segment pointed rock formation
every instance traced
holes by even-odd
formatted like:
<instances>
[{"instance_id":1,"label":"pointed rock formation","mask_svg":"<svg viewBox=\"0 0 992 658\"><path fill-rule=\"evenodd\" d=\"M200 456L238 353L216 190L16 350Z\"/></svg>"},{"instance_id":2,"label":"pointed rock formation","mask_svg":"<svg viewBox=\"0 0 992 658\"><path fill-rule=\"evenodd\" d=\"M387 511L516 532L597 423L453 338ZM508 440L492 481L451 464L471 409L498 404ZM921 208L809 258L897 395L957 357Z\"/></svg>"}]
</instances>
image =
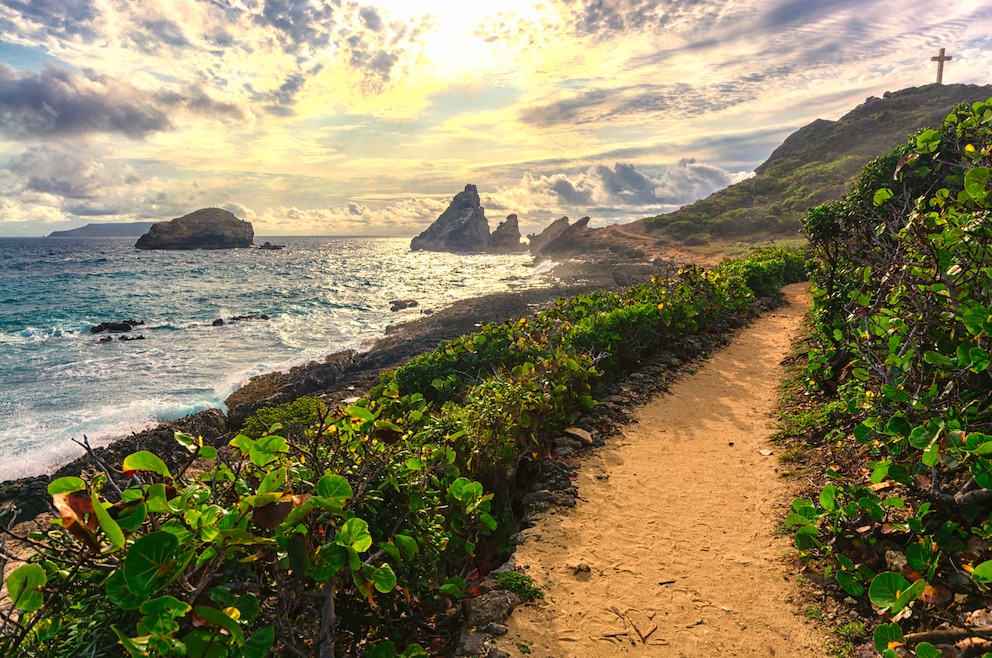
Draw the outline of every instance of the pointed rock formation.
<instances>
[{"instance_id":1,"label":"pointed rock formation","mask_svg":"<svg viewBox=\"0 0 992 658\"><path fill-rule=\"evenodd\" d=\"M447 209L423 232L411 241L411 250L457 252L486 252L489 241L489 227L476 186L468 183L463 191L455 196Z\"/></svg>"},{"instance_id":2,"label":"pointed rock formation","mask_svg":"<svg viewBox=\"0 0 992 658\"><path fill-rule=\"evenodd\" d=\"M591 218L587 216L579 220L573 224L564 228L555 238L545 243L541 248L539 253L543 255L562 254L577 250L581 250L589 246L586 242L586 238L594 229L587 228Z\"/></svg>"},{"instance_id":3,"label":"pointed rock formation","mask_svg":"<svg viewBox=\"0 0 992 658\"><path fill-rule=\"evenodd\" d=\"M538 254L545 245L557 238L569 227L569 219L566 215L548 225L540 234L528 234L529 248L532 254Z\"/></svg>"},{"instance_id":4,"label":"pointed rock formation","mask_svg":"<svg viewBox=\"0 0 992 658\"><path fill-rule=\"evenodd\" d=\"M254 233L251 223L238 218L230 212L217 208L205 208L167 222L160 222L153 224L148 232L139 238L135 245L137 249L150 250L180 250L246 248L252 245Z\"/></svg>"},{"instance_id":5,"label":"pointed rock formation","mask_svg":"<svg viewBox=\"0 0 992 658\"><path fill-rule=\"evenodd\" d=\"M527 246L522 243L519 228L518 218L516 214L510 214L504 222L500 223L489 238L487 251L491 253L501 254L520 253L527 251Z\"/></svg>"}]
</instances>

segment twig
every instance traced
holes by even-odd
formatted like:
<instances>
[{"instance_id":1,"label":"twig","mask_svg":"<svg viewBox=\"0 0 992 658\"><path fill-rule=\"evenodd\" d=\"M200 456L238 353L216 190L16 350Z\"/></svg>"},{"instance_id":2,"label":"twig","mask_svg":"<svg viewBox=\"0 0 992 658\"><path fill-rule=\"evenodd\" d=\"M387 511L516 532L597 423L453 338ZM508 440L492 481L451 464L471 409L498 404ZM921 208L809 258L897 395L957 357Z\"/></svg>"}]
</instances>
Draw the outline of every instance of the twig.
<instances>
[{"instance_id":1,"label":"twig","mask_svg":"<svg viewBox=\"0 0 992 658\"><path fill-rule=\"evenodd\" d=\"M81 442L74 438L70 440L85 449L88 455L102 470L107 477L108 482L110 485L116 492L120 498L123 498L123 493L114 480L109 469L96 455L88 440L87 436L83 434L83 441Z\"/></svg>"}]
</instances>

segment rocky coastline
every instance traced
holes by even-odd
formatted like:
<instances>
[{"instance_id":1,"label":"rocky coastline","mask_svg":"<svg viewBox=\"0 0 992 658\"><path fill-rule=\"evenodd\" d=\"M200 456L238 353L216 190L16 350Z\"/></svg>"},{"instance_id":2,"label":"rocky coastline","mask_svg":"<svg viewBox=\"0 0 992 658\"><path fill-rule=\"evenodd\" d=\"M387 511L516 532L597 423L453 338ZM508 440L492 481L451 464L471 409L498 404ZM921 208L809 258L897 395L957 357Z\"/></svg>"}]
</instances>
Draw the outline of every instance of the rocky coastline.
<instances>
[{"instance_id":1,"label":"rocky coastline","mask_svg":"<svg viewBox=\"0 0 992 658\"><path fill-rule=\"evenodd\" d=\"M218 409L207 410L117 439L104 446L92 447L89 452L48 474L0 482L0 508L15 504L19 521L29 519L50 510L47 486L51 480L70 475L87 476L102 470L112 471L127 455L139 450L149 450L159 455L172 469L188 456L172 438L176 430L203 437L206 442L216 446L226 445L247 417L259 408L284 403L305 395L319 395L332 407L347 399L363 395L378 382L380 373L397 367L413 357L433 349L438 343L475 331L480 325L491 322L503 322L532 315L560 298L600 289L619 289L647 279L671 267L674 261L634 262L618 259L591 261L566 261L554 270L548 287L493 294L474 299L462 300L447 308L392 327L366 352L342 351L292 369L288 372L274 372L255 377L226 400L227 414Z\"/></svg>"}]
</instances>

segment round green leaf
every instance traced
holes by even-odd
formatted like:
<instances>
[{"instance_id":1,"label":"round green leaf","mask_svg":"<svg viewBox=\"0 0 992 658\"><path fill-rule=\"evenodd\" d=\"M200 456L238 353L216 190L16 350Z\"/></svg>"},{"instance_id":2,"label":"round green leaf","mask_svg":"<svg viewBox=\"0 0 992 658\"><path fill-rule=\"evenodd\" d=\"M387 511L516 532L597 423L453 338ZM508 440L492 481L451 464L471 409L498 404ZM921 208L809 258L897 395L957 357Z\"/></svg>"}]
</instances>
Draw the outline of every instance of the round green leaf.
<instances>
[{"instance_id":1,"label":"round green leaf","mask_svg":"<svg viewBox=\"0 0 992 658\"><path fill-rule=\"evenodd\" d=\"M354 518L346 521L338 531L336 538L336 543L343 546L352 548L359 553L367 550L372 546L373 540L368 530L368 526L367 522L361 519Z\"/></svg>"},{"instance_id":2,"label":"round green leaf","mask_svg":"<svg viewBox=\"0 0 992 658\"><path fill-rule=\"evenodd\" d=\"M178 627L174 620L184 616L192 609L188 604L173 597L167 595L144 601L140 606L140 612L145 615L138 628L138 632L144 634L167 635L176 631Z\"/></svg>"},{"instance_id":3,"label":"round green leaf","mask_svg":"<svg viewBox=\"0 0 992 658\"><path fill-rule=\"evenodd\" d=\"M885 624L877 627L873 634L873 642L877 651L882 653L895 646L901 645L904 641L904 636L900 627L896 624Z\"/></svg>"},{"instance_id":4,"label":"round green leaf","mask_svg":"<svg viewBox=\"0 0 992 658\"><path fill-rule=\"evenodd\" d=\"M164 462L156 455L148 451L142 450L127 456L123 461L122 470L127 474L131 474L134 472L152 472L167 478L171 478L172 476Z\"/></svg>"},{"instance_id":5,"label":"round green leaf","mask_svg":"<svg viewBox=\"0 0 992 658\"><path fill-rule=\"evenodd\" d=\"M389 564L383 564L373 572L372 579L376 590L383 593L387 593L393 590L397 584L397 578Z\"/></svg>"},{"instance_id":6,"label":"round green leaf","mask_svg":"<svg viewBox=\"0 0 992 658\"><path fill-rule=\"evenodd\" d=\"M123 570L119 569L106 581L105 590L107 597L111 603L124 610L133 610L138 608L142 602L147 601L146 597L133 594L127 587L124 577Z\"/></svg>"},{"instance_id":7,"label":"round green leaf","mask_svg":"<svg viewBox=\"0 0 992 658\"><path fill-rule=\"evenodd\" d=\"M138 596L150 596L168 583L175 566L179 541L174 534L164 531L157 531L140 538L129 548L123 563L123 572L125 583L130 592Z\"/></svg>"},{"instance_id":8,"label":"round green leaf","mask_svg":"<svg viewBox=\"0 0 992 658\"><path fill-rule=\"evenodd\" d=\"M331 500L340 501L342 505L354 495L351 487L347 480L343 477L338 475L325 475L318 481L317 490L318 496Z\"/></svg>"},{"instance_id":9,"label":"round green leaf","mask_svg":"<svg viewBox=\"0 0 992 658\"><path fill-rule=\"evenodd\" d=\"M915 646L916 658L942 658L943 654L940 650L936 649L933 645L927 642L923 642Z\"/></svg>"},{"instance_id":10,"label":"round green leaf","mask_svg":"<svg viewBox=\"0 0 992 658\"><path fill-rule=\"evenodd\" d=\"M990 176L990 170L986 167L976 167L966 172L964 183L967 194L977 201L984 201L989 192Z\"/></svg>"},{"instance_id":11,"label":"round green leaf","mask_svg":"<svg viewBox=\"0 0 992 658\"><path fill-rule=\"evenodd\" d=\"M9 597L18 609L28 612L32 612L41 608L44 603L44 595L41 590L47 583L47 575L42 567L36 564L25 564L12 571L6 582Z\"/></svg>"},{"instance_id":12,"label":"round green leaf","mask_svg":"<svg viewBox=\"0 0 992 658\"><path fill-rule=\"evenodd\" d=\"M880 608L889 608L893 606L902 593L910 587L910 583L900 574L893 572L884 572L879 574L873 579L869 588L869 598L872 603Z\"/></svg>"},{"instance_id":13,"label":"round green leaf","mask_svg":"<svg viewBox=\"0 0 992 658\"><path fill-rule=\"evenodd\" d=\"M992 583L992 560L982 562L982 563L975 567L975 568L971 575L973 580L977 583L985 585Z\"/></svg>"}]
</instances>

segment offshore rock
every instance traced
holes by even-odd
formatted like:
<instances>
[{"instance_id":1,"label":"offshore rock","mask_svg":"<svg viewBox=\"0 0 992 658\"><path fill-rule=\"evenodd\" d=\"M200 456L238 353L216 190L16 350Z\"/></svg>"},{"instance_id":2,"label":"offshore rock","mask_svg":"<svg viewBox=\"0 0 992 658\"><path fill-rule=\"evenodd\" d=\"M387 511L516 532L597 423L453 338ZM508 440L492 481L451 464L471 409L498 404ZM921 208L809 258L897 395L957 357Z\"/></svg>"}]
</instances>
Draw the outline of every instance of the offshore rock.
<instances>
[{"instance_id":1,"label":"offshore rock","mask_svg":"<svg viewBox=\"0 0 992 658\"><path fill-rule=\"evenodd\" d=\"M512 214L507 217L505 221L499 224L490 237L487 251L491 253L500 254L522 253L527 251L527 246L522 243L519 228L518 218L516 214Z\"/></svg>"},{"instance_id":2,"label":"offshore rock","mask_svg":"<svg viewBox=\"0 0 992 658\"><path fill-rule=\"evenodd\" d=\"M423 232L411 241L411 249L415 251L419 250L464 253L486 252L489 242L489 226L475 185L469 183L463 191L455 196L447 209Z\"/></svg>"},{"instance_id":3,"label":"offshore rock","mask_svg":"<svg viewBox=\"0 0 992 658\"><path fill-rule=\"evenodd\" d=\"M139 238L135 245L137 249L150 250L181 250L246 248L252 245L254 235L251 223L238 218L230 212L217 208L205 208L167 222L160 222L152 225L149 232Z\"/></svg>"},{"instance_id":4,"label":"offshore rock","mask_svg":"<svg viewBox=\"0 0 992 658\"><path fill-rule=\"evenodd\" d=\"M532 254L539 254L545 245L559 237L569 226L569 219L566 215L548 225L540 234L528 234L529 248Z\"/></svg>"}]
</instances>

